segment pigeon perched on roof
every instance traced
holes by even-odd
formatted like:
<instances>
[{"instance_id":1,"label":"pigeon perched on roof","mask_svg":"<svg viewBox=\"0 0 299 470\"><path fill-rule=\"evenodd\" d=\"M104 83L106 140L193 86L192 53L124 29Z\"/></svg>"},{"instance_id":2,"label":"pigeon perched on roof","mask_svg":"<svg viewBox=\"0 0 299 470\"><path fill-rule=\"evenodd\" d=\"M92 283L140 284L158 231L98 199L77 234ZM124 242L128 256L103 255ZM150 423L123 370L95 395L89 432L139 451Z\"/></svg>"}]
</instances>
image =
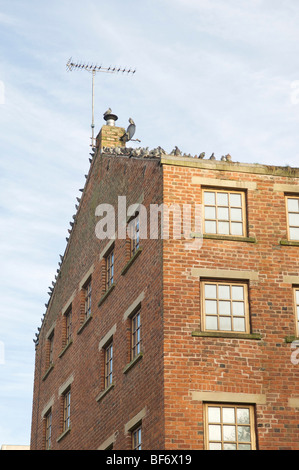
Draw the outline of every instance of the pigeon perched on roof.
<instances>
[{"instance_id":1,"label":"pigeon perched on roof","mask_svg":"<svg viewBox=\"0 0 299 470\"><path fill-rule=\"evenodd\" d=\"M112 113L112 112L111 108L108 108L108 109L104 114L103 116L105 117L106 116Z\"/></svg>"},{"instance_id":2,"label":"pigeon perched on roof","mask_svg":"<svg viewBox=\"0 0 299 470\"><path fill-rule=\"evenodd\" d=\"M181 153L180 149L176 146L175 147L170 154L170 155L174 155L178 156L182 154Z\"/></svg>"},{"instance_id":3,"label":"pigeon perched on roof","mask_svg":"<svg viewBox=\"0 0 299 470\"><path fill-rule=\"evenodd\" d=\"M129 118L129 122L130 124L127 129L126 133L122 136L120 140L127 142L131 140L134 135L136 130L136 126L132 118Z\"/></svg>"}]
</instances>

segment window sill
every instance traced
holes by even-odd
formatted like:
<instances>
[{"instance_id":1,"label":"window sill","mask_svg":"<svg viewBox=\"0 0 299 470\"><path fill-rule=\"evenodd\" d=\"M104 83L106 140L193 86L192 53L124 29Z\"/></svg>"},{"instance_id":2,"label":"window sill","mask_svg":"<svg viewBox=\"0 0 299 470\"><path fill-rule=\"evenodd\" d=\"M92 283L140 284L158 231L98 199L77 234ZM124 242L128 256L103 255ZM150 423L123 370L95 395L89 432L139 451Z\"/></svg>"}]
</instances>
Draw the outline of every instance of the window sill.
<instances>
[{"instance_id":1,"label":"window sill","mask_svg":"<svg viewBox=\"0 0 299 470\"><path fill-rule=\"evenodd\" d=\"M54 363L51 363L50 365L43 376L42 378L43 382L48 376L53 369L54 367Z\"/></svg>"},{"instance_id":2,"label":"window sill","mask_svg":"<svg viewBox=\"0 0 299 470\"><path fill-rule=\"evenodd\" d=\"M104 294L101 298L99 302L98 303L98 307L100 307L100 306L106 299L114 289L116 285L114 282L110 287Z\"/></svg>"},{"instance_id":3,"label":"window sill","mask_svg":"<svg viewBox=\"0 0 299 470\"><path fill-rule=\"evenodd\" d=\"M123 371L124 375L125 374L137 363L143 358L143 354L141 351L137 356L126 365Z\"/></svg>"},{"instance_id":4,"label":"window sill","mask_svg":"<svg viewBox=\"0 0 299 470\"><path fill-rule=\"evenodd\" d=\"M210 239L223 240L234 241L252 243L257 243L257 241L255 237L250 237L238 236L230 235L210 234L202 234L194 232L190 233L190 238L197 238Z\"/></svg>"},{"instance_id":5,"label":"window sill","mask_svg":"<svg viewBox=\"0 0 299 470\"><path fill-rule=\"evenodd\" d=\"M73 340L70 340L68 343L62 350L58 357L61 358L71 345L73 342Z\"/></svg>"},{"instance_id":6,"label":"window sill","mask_svg":"<svg viewBox=\"0 0 299 470\"><path fill-rule=\"evenodd\" d=\"M261 340L262 338L260 334L248 333L227 332L213 331L202 331L196 330L192 332L192 336L195 337L210 337L231 338L244 339L257 340Z\"/></svg>"},{"instance_id":7,"label":"window sill","mask_svg":"<svg viewBox=\"0 0 299 470\"><path fill-rule=\"evenodd\" d=\"M87 325L91 321L92 317L92 314L90 314L88 318L85 319L85 320L80 327L77 332L77 334L81 334L81 333Z\"/></svg>"},{"instance_id":8,"label":"window sill","mask_svg":"<svg viewBox=\"0 0 299 470\"><path fill-rule=\"evenodd\" d=\"M299 337L295 336L287 336L287 338L286 336L284 340L285 342L286 343L292 343L296 341L299 342Z\"/></svg>"},{"instance_id":9,"label":"window sill","mask_svg":"<svg viewBox=\"0 0 299 470\"><path fill-rule=\"evenodd\" d=\"M130 259L122 270L121 273L121 275L124 275L128 270L133 263L138 257L141 253L142 252L142 248L138 248L138 249Z\"/></svg>"},{"instance_id":10,"label":"window sill","mask_svg":"<svg viewBox=\"0 0 299 470\"><path fill-rule=\"evenodd\" d=\"M70 426L67 430L63 431L63 433L57 438L57 442L59 442L71 431L71 427Z\"/></svg>"},{"instance_id":11,"label":"window sill","mask_svg":"<svg viewBox=\"0 0 299 470\"><path fill-rule=\"evenodd\" d=\"M299 246L299 241L295 241L282 239L281 241L280 239L280 245L287 246Z\"/></svg>"},{"instance_id":12,"label":"window sill","mask_svg":"<svg viewBox=\"0 0 299 470\"><path fill-rule=\"evenodd\" d=\"M96 401L99 402L114 388L114 383L113 383L106 388L97 396Z\"/></svg>"}]
</instances>

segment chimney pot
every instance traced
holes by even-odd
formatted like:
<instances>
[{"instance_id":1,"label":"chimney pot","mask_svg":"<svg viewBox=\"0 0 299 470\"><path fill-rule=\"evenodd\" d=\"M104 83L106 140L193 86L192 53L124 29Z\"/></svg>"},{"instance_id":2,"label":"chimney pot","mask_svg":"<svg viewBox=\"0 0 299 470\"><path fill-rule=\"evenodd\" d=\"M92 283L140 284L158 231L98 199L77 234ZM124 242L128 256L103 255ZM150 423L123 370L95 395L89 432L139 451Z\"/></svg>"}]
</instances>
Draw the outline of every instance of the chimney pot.
<instances>
[{"instance_id":1,"label":"chimney pot","mask_svg":"<svg viewBox=\"0 0 299 470\"><path fill-rule=\"evenodd\" d=\"M108 114L104 116L104 120L106 121L106 125L111 126L115 126L115 122L118 120L118 116L115 116L117 115L110 113L112 114Z\"/></svg>"}]
</instances>

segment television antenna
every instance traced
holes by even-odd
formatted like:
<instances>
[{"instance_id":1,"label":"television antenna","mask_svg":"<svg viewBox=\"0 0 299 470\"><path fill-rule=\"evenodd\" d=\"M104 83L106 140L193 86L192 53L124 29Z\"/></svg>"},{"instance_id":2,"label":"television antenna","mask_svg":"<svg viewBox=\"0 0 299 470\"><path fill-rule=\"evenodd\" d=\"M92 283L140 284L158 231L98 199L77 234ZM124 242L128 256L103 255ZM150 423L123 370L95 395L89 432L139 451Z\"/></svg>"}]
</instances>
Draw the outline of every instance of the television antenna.
<instances>
[{"instance_id":1,"label":"television antenna","mask_svg":"<svg viewBox=\"0 0 299 470\"><path fill-rule=\"evenodd\" d=\"M135 74L136 69L120 67L116 66L115 67L109 66L111 67L105 67L101 65L95 65L87 63L79 63L73 62L71 57L66 64L67 71L71 71L75 69L81 70L85 70L92 74L92 120L91 129L92 127L91 147L95 147L95 143L94 130L95 127L94 122L94 82L95 76L97 72L112 73L120 73L118 72L129 74Z\"/></svg>"}]
</instances>

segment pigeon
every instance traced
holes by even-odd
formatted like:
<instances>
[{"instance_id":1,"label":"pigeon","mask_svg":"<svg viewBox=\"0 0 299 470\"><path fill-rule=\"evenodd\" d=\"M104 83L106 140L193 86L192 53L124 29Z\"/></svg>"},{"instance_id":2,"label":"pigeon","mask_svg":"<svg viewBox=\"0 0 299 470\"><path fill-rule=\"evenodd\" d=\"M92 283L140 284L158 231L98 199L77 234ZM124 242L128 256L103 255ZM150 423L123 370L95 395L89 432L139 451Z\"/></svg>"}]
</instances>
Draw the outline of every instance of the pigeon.
<instances>
[{"instance_id":1,"label":"pigeon","mask_svg":"<svg viewBox=\"0 0 299 470\"><path fill-rule=\"evenodd\" d=\"M155 156L159 156L159 152L158 148L155 148L150 151L150 156L157 157Z\"/></svg>"},{"instance_id":2,"label":"pigeon","mask_svg":"<svg viewBox=\"0 0 299 470\"><path fill-rule=\"evenodd\" d=\"M122 136L120 140L126 142L130 141L134 135L136 130L136 126L132 118L129 118L129 122L130 124L127 129L126 133Z\"/></svg>"},{"instance_id":3,"label":"pigeon","mask_svg":"<svg viewBox=\"0 0 299 470\"><path fill-rule=\"evenodd\" d=\"M158 149L161 155L166 155L167 154L165 150L159 146L158 145Z\"/></svg>"},{"instance_id":4,"label":"pigeon","mask_svg":"<svg viewBox=\"0 0 299 470\"><path fill-rule=\"evenodd\" d=\"M142 157L148 157L149 155L149 147L145 147L147 148L143 148L141 153L142 155Z\"/></svg>"},{"instance_id":5,"label":"pigeon","mask_svg":"<svg viewBox=\"0 0 299 470\"><path fill-rule=\"evenodd\" d=\"M108 108L108 109L104 114L103 116L105 117L106 116L112 113L112 112L111 108Z\"/></svg>"},{"instance_id":6,"label":"pigeon","mask_svg":"<svg viewBox=\"0 0 299 470\"><path fill-rule=\"evenodd\" d=\"M177 155L175 156L181 155L181 153L180 149L176 146L175 147L171 153L171 155Z\"/></svg>"}]
</instances>

